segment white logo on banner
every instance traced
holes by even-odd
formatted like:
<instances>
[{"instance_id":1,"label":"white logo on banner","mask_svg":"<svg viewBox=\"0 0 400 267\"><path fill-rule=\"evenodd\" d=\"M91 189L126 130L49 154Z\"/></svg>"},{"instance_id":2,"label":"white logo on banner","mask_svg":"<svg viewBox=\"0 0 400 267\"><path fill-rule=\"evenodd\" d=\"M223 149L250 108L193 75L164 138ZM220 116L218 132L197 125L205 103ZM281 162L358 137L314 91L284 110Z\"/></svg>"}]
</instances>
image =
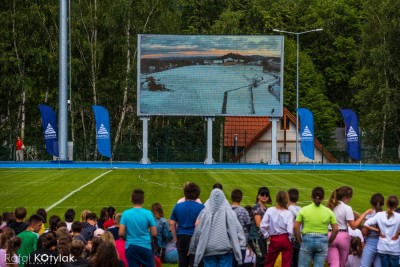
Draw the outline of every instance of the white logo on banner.
<instances>
[{"instance_id":1,"label":"white logo on banner","mask_svg":"<svg viewBox=\"0 0 400 267\"><path fill-rule=\"evenodd\" d=\"M109 133L105 126L103 125L105 124L101 124L99 129L97 133L97 138L100 139L108 139L109 137Z\"/></svg>"},{"instance_id":2,"label":"white logo on banner","mask_svg":"<svg viewBox=\"0 0 400 267\"><path fill-rule=\"evenodd\" d=\"M304 130L301 135L302 136L302 140L306 141L310 141L313 140L313 135L311 131L309 130L308 126L305 126Z\"/></svg>"},{"instance_id":3,"label":"white logo on banner","mask_svg":"<svg viewBox=\"0 0 400 267\"><path fill-rule=\"evenodd\" d=\"M48 123L48 124L45 131L45 139L47 139L56 138L57 136L56 132L53 127L52 127L50 123Z\"/></svg>"},{"instance_id":4,"label":"white logo on banner","mask_svg":"<svg viewBox=\"0 0 400 267\"><path fill-rule=\"evenodd\" d=\"M347 141L352 142L358 141L358 136L356 132L351 125L347 134Z\"/></svg>"}]
</instances>

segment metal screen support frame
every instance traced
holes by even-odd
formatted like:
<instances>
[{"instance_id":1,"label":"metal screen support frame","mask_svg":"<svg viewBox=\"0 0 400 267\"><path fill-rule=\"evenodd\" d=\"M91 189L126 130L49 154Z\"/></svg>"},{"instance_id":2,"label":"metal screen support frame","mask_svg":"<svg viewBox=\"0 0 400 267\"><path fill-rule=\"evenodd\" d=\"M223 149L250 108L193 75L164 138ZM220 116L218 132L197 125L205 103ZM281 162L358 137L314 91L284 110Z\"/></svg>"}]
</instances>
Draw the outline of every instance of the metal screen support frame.
<instances>
[{"instance_id":1,"label":"metal screen support frame","mask_svg":"<svg viewBox=\"0 0 400 267\"><path fill-rule=\"evenodd\" d=\"M215 117L206 117L207 125L207 153L206 158L204 162L204 164L215 164L215 162L213 158L212 157L212 123L215 119Z\"/></svg>"},{"instance_id":2,"label":"metal screen support frame","mask_svg":"<svg viewBox=\"0 0 400 267\"><path fill-rule=\"evenodd\" d=\"M142 130L142 159L140 160L140 164L151 164L151 163L148 157L148 123L150 119L150 117L148 116L139 117L141 118L139 119L142 120L143 129Z\"/></svg>"},{"instance_id":3,"label":"metal screen support frame","mask_svg":"<svg viewBox=\"0 0 400 267\"><path fill-rule=\"evenodd\" d=\"M68 14L67 1L65 0L60 0L60 10L59 21L60 25L59 42L59 93L58 130L59 152L59 161L67 161L71 158L68 157L68 102L67 98L68 94L68 39L67 18Z\"/></svg>"},{"instance_id":4,"label":"metal screen support frame","mask_svg":"<svg viewBox=\"0 0 400 267\"><path fill-rule=\"evenodd\" d=\"M279 161L277 158L277 123L279 118L275 117L273 118L271 118L272 125L271 138L271 160L269 163L269 165L280 165Z\"/></svg>"}]
</instances>

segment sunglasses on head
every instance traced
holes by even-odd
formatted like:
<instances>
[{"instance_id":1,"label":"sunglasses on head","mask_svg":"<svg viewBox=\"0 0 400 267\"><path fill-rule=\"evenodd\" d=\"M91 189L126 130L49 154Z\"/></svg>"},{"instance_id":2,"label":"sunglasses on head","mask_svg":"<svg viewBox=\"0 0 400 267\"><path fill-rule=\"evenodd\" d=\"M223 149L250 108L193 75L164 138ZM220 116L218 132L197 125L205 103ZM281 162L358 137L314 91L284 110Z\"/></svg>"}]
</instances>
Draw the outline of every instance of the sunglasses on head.
<instances>
[{"instance_id":1,"label":"sunglasses on head","mask_svg":"<svg viewBox=\"0 0 400 267\"><path fill-rule=\"evenodd\" d=\"M259 194L264 197L269 197L269 194L265 192Z\"/></svg>"}]
</instances>

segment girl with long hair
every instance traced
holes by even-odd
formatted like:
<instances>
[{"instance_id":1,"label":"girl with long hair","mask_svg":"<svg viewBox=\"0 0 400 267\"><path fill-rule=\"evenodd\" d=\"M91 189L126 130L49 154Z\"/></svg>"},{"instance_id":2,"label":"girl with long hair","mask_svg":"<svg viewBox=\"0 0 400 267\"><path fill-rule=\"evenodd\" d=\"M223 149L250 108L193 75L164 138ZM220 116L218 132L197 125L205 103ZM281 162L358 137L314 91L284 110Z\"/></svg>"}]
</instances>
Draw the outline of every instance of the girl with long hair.
<instances>
[{"instance_id":1,"label":"girl with long hair","mask_svg":"<svg viewBox=\"0 0 400 267\"><path fill-rule=\"evenodd\" d=\"M276 206L268 208L261 222L260 229L265 238L270 238L270 242L265 262L264 267L273 267L277 258L278 258L279 253L282 253L282 267L290 267L292 262L293 250L293 245L291 242L293 235L293 216L292 212L288 210L289 200L288 192L283 191L279 191L276 196Z\"/></svg>"},{"instance_id":2,"label":"girl with long hair","mask_svg":"<svg viewBox=\"0 0 400 267\"><path fill-rule=\"evenodd\" d=\"M379 239L379 235L377 232L371 231L365 226L363 226L362 231L365 241L365 246L362 254L360 267L369 267L373 265L375 267L381 267L380 259L378 255L377 246ZM381 212L385 201L383 195L379 193L375 193L377 194L372 195L370 201L371 207L373 208L373 212L366 216L366 220L375 216L379 212Z\"/></svg>"},{"instance_id":3,"label":"girl with long hair","mask_svg":"<svg viewBox=\"0 0 400 267\"><path fill-rule=\"evenodd\" d=\"M6 258L6 266L13 267L17 267L20 263L19 258L17 255L17 250L21 247L22 241L22 239L17 236L13 236L15 237L11 237L7 242L6 256L7 255L8 255Z\"/></svg>"},{"instance_id":4,"label":"girl with long hair","mask_svg":"<svg viewBox=\"0 0 400 267\"><path fill-rule=\"evenodd\" d=\"M2 267L6 265L6 252L8 244L8 242L11 238L15 237L15 233L13 229L8 227L6 227L0 231L0 267Z\"/></svg>"},{"instance_id":5,"label":"girl with long hair","mask_svg":"<svg viewBox=\"0 0 400 267\"><path fill-rule=\"evenodd\" d=\"M400 233L400 214L393 211L398 207L399 203L398 196L392 195L388 197L386 202L387 210L379 212L373 217L367 220L364 225L370 230L375 232L379 234L379 240L377 246L378 253L380 258L382 267L398 267L400 258L400 241L399 237Z\"/></svg>"},{"instance_id":6,"label":"girl with long hair","mask_svg":"<svg viewBox=\"0 0 400 267\"><path fill-rule=\"evenodd\" d=\"M124 267L124 265L122 261L118 259L117 249L116 251L115 245L109 242L102 242L99 246L97 250L97 252L91 260L91 266L94 267Z\"/></svg>"},{"instance_id":7,"label":"girl with long hair","mask_svg":"<svg viewBox=\"0 0 400 267\"><path fill-rule=\"evenodd\" d=\"M362 244L360 237L354 236L352 236L351 239L350 245L350 249L347 264L346 262L346 267L358 267L360 266L361 256L363 251Z\"/></svg>"},{"instance_id":8,"label":"girl with long hair","mask_svg":"<svg viewBox=\"0 0 400 267\"><path fill-rule=\"evenodd\" d=\"M302 208L297 216L294 226L294 230L296 238L300 245L300 249L298 267L309 267L312 260L313 260L314 267L323 267L324 265L328 250L328 245L334 241L338 231L338 227L335 216L331 210L321 204L324 198L324 191L322 187L317 187L313 189L311 196L313 203L310 204ZM329 223L332 227L331 236L327 236ZM301 233L301 225L302 227L302 236Z\"/></svg>"},{"instance_id":9,"label":"girl with long hair","mask_svg":"<svg viewBox=\"0 0 400 267\"><path fill-rule=\"evenodd\" d=\"M353 195L353 191L351 187L343 186L338 188L333 191L329 200L326 206L331 209L335 215L339 228L337 236L332 244L329 246L327 259L330 266L333 267L345 267L348 257L350 246L351 237L348 232L348 227L354 230L358 227L365 218L367 214L371 214L372 209L365 211L355 222L354 218L354 214L352 208L348 204L351 200Z\"/></svg>"},{"instance_id":10,"label":"girl with long hair","mask_svg":"<svg viewBox=\"0 0 400 267\"><path fill-rule=\"evenodd\" d=\"M172 234L169 229L169 225L168 221L164 218L164 214L162 206L160 203L153 203L151 207L151 210L154 216L156 224L157 233L157 237L155 238L157 243L154 249L156 250L155 253L162 261L163 259L167 243L172 239Z\"/></svg>"},{"instance_id":11,"label":"girl with long hair","mask_svg":"<svg viewBox=\"0 0 400 267\"><path fill-rule=\"evenodd\" d=\"M272 203L270 196L270 190L266 187L260 187L256 199L256 203L252 208L250 216L254 223L253 222L252 226L249 231L248 240L249 244L253 251L256 255L256 267L263 266L266 254L266 241L263 236L259 229L262 219L264 215L267 210L267 205Z\"/></svg>"}]
</instances>

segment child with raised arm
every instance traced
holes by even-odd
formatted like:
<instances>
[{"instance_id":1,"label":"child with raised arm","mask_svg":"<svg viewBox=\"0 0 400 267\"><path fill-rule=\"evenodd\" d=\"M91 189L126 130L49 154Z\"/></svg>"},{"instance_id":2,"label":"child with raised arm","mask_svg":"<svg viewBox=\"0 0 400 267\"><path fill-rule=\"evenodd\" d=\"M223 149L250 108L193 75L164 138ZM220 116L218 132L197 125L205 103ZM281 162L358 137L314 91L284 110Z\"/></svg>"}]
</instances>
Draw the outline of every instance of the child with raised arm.
<instances>
[{"instance_id":1,"label":"child with raised arm","mask_svg":"<svg viewBox=\"0 0 400 267\"><path fill-rule=\"evenodd\" d=\"M353 191L351 187L345 186L341 186L333 191L327 205L327 207L331 209L335 215L338 224L339 230L334 242L329 246L327 259L330 266L333 267L345 267L349 253L350 245L351 238L348 232L348 227L352 228L353 230L357 228L361 223L365 219L366 215L372 213L372 208L366 211L356 220L354 220L354 214L351 206L347 205L351 200L353 195Z\"/></svg>"},{"instance_id":2,"label":"child with raised arm","mask_svg":"<svg viewBox=\"0 0 400 267\"><path fill-rule=\"evenodd\" d=\"M399 237L400 231L400 214L393 211L399 206L399 201L397 196L392 195L387 198L386 205L388 210L379 212L373 217L367 220L364 225L370 230L378 233L380 237L377 246L378 253L381 261L381 266L384 267L399 266L400 254L400 241Z\"/></svg>"}]
</instances>

